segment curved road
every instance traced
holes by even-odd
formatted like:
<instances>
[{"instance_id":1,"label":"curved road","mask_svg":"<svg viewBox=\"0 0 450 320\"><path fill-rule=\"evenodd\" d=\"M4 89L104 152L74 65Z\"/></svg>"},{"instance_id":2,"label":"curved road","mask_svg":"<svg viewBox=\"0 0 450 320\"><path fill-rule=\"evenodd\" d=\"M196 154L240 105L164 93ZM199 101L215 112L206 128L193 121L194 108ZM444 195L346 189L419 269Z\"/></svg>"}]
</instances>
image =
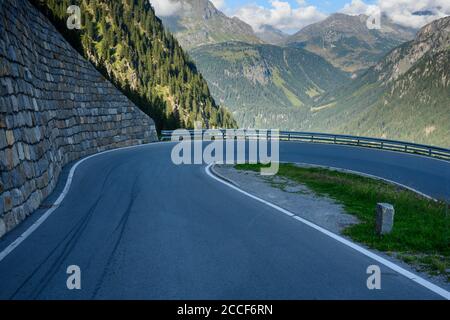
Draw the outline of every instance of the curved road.
<instances>
[{"instance_id":1,"label":"curved road","mask_svg":"<svg viewBox=\"0 0 450 320\"><path fill-rule=\"evenodd\" d=\"M170 158L172 143L161 143L102 154L85 161L78 167L69 192L62 203L40 227L0 262L0 299L320 299L440 299L440 296L382 265L382 290L367 290L367 266L378 263L314 229L236 191L210 178L201 165L174 166ZM296 143L281 143L281 160L302 162L346 168L380 176L408 185L435 197L450 196L450 163L406 154L340 146ZM29 227L46 210L42 209L0 241L0 252ZM68 265L78 265L81 269L82 290L68 290L66 286Z\"/></svg>"}]
</instances>

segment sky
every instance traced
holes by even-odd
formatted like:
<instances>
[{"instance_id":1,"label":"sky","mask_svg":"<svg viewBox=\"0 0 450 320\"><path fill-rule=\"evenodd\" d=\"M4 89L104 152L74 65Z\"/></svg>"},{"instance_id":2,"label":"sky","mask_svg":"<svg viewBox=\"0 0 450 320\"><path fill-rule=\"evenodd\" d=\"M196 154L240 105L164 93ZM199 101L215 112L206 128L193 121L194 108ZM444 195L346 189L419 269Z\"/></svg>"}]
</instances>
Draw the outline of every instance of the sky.
<instances>
[{"instance_id":1,"label":"sky","mask_svg":"<svg viewBox=\"0 0 450 320\"><path fill-rule=\"evenodd\" d=\"M269 25L291 34L310 24L323 20L332 13L339 12L355 15L360 14L372 15L380 13L388 15L394 22L410 27L419 28L436 19L450 15L450 0L210 0L219 9L231 17L235 16L248 23L257 31L264 25ZM182 10L181 0L149 0L155 8L157 15L168 16L176 14L178 10Z\"/></svg>"},{"instance_id":2,"label":"sky","mask_svg":"<svg viewBox=\"0 0 450 320\"><path fill-rule=\"evenodd\" d=\"M339 9L343 8L345 4L349 2L348 0L312 0L310 1L305 1L308 5L316 6L320 11L328 13L333 13L339 11ZM214 0L211 2L215 2L219 4L224 4L224 2L229 9L235 10L241 7L248 5L254 4L268 8L270 7L270 0ZM294 0L286 0L281 2L286 2L290 4L292 8L299 7L298 1ZM375 1L367 1L367 3L372 3Z\"/></svg>"}]
</instances>

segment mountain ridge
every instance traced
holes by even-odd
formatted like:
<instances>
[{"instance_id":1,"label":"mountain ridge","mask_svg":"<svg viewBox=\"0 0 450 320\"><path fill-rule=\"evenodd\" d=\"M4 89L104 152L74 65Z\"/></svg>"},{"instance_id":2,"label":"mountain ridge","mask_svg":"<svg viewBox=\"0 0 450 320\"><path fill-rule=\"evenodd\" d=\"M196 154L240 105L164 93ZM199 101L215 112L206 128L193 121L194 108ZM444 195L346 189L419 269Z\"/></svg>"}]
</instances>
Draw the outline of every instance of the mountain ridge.
<instances>
[{"instance_id":1,"label":"mountain ridge","mask_svg":"<svg viewBox=\"0 0 450 320\"><path fill-rule=\"evenodd\" d=\"M214 98L229 107L240 126L262 128L272 127L290 130L319 131L405 140L448 147L450 134L449 123L450 105L448 83L450 66L448 60L447 37L449 33L444 20L437 20L418 31L395 24L386 17L382 16L382 30L370 30L366 24L368 17L364 15L354 16L337 13L320 22L306 27L287 39L280 45L274 45L227 41L190 48L190 53L208 82ZM316 52L310 48L308 43L289 42L300 34L316 36L335 46L326 52ZM335 85L326 86L316 84L320 81L316 77L327 79ZM340 75L334 78L329 69Z\"/></svg>"},{"instance_id":2,"label":"mountain ridge","mask_svg":"<svg viewBox=\"0 0 450 320\"><path fill-rule=\"evenodd\" d=\"M411 40L414 36L414 30L403 27L390 21L386 16L382 16L380 30L370 29L366 25L369 16L363 15L354 16L341 13L336 13L323 20L307 26L286 39L284 44L289 46L300 47L320 55L326 59L335 66L347 72L359 72L372 66L388 52L402 43Z\"/></svg>"},{"instance_id":3,"label":"mountain ridge","mask_svg":"<svg viewBox=\"0 0 450 320\"><path fill-rule=\"evenodd\" d=\"M252 27L243 21L236 17L229 17L215 7L211 1L207 0L175 0L182 7L170 17L160 17L165 26L174 34L181 45L184 49L189 50L202 45L231 41L241 41L249 43L261 44L262 42L256 35Z\"/></svg>"},{"instance_id":4,"label":"mountain ridge","mask_svg":"<svg viewBox=\"0 0 450 320\"><path fill-rule=\"evenodd\" d=\"M256 36L257 36L263 41L268 44L277 45L282 45L286 40L289 36L288 34L270 25L262 25L259 29L255 31Z\"/></svg>"},{"instance_id":5,"label":"mountain ridge","mask_svg":"<svg viewBox=\"0 0 450 320\"><path fill-rule=\"evenodd\" d=\"M342 89L337 95L325 97L314 107L318 110L313 117L313 125L321 129L332 128L332 132L342 132L386 138L398 139L446 147L450 146L450 17L436 20L422 28L418 33L415 39L394 49L356 81Z\"/></svg>"}]
</instances>

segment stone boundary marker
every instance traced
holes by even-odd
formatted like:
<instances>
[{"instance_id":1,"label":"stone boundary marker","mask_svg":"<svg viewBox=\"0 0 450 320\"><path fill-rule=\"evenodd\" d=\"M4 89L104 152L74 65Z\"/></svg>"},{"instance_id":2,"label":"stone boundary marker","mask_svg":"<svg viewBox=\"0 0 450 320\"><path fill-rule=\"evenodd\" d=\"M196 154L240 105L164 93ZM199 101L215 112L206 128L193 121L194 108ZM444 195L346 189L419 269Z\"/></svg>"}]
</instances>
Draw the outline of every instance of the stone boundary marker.
<instances>
[{"instance_id":1,"label":"stone boundary marker","mask_svg":"<svg viewBox=\"0 0 450 320\"><path fill-rule=\"evenodd\" d=\"M151 142L157 140L154 122L142 112L101 75L94 67L73 49L42 14L26 0L2 0L0 4L0 237L12 229L32 213L53 190L64 165L87 155L115 148Z\"/></svg>"},{"instance_id":2,"label":"stone boundary marker","mask_svg":"<svg viewBox=\"0 0 450 320\"><path fill-rule=\"evenodd\" d=\"M378 203L376 209L376 232L379 236L380 235L391 233L393 228L395 211L393 206L391 204L385 203Z\"/></svg>"}]
</instances>

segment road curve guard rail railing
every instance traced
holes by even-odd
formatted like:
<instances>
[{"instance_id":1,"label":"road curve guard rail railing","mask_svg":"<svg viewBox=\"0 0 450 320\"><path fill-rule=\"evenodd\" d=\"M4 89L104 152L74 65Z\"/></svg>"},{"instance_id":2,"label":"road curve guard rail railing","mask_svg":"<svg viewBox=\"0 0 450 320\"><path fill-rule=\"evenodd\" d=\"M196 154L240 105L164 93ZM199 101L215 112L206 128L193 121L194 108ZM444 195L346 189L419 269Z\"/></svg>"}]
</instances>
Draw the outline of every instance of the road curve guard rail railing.
<instances>
[{"instance_id":1,"label":"road curve guard rail railing","mask_svg":"<svg viewBox=\"0 0 450 320\"><path fill-rule=\"evenodd\" d=\"M421 155L435 158L450 161L450 149L400 141L356 136L335 134L317 133L309 132L279 131L279 139L282 141L292 141L316 143L336 144L372 148L408 153ZM271 130L238 130L239 134L238 137L248 140L252 139L271 138ZM226 130L215 129L217 130L205 130L199 131L191 130L187 130L193 139L195 132L213 136L214 139L220 138L227 139ZM161 141L171 141L173 136L178 138L183 134L177 131L163 130L161 133Z\"/></svg>"}]
</instances>

